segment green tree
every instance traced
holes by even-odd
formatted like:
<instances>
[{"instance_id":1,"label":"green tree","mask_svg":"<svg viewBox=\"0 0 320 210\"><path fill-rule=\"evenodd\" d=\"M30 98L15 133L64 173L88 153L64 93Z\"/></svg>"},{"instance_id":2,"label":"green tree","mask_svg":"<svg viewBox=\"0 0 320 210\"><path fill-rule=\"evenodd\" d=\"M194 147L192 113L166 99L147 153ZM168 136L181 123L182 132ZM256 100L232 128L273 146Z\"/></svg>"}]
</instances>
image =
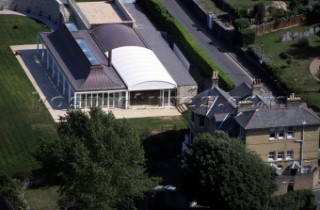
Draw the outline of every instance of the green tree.
<instances>
[{"instance_id":1,"label":"green tree","mask_svg":"<svg viewBox=\"0 0 320 210\"><path fill-rule=\"evenodd\" d=\"M155 185L155 181L142 172L145 162L143 149L138 138L135 137L131 128L125 119L117 120L111 112L105 114L100 108L92 108L88 114L78 110L68 111L65 120L59 123L57 127L58 137L54 142L43 141L36 155L36 157L42 164L44 170L48 173L50 178L56 181L60 187L60 195L59 205L64 208L83 209L89 210L106 209L134 209L133 199L141 196Z\"/></svg>"},{"instance_id":2,"label":"green tree","mask_svg":"<svg viewBox=\"0 0 320 210\"><path fill-rule=\"evenodd\" d=\"M262 3L259 3L255 5L254 6L254 12L256 19L259 23L260 24L264 22L264 18L266 17L266 9L264 3L260 2Z\"/></svg>"},{"instance_id":3,"label":"green tree","mask_svg":"<svg viewBox=\"0 0 320 210\"><path fill-rule=\"evenodd\" d=\"M264 163L256 153L246 148L244 144L239 140L230 138L225 134L220 132L213 135L207 134L201 134L196 137L193 144L186 151L183 156L186 179L185 189L190 199L195 200L200 204L207 205L214 209L237 210L264 209L270 199L272 194L277 188L274 172L271 167Z\"/></svg>"}]
</instances>

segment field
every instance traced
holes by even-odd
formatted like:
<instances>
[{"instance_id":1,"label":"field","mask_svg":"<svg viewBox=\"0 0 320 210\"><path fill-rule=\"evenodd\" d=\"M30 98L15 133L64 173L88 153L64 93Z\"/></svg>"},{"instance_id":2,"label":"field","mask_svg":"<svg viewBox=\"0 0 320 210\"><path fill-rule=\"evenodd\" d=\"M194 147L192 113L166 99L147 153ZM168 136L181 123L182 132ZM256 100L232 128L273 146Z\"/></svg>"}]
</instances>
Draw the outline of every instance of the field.
<instances>
[{"instance_id":1,"label":"field","mask_svg":"<svg viewBox=\"0 0 320 210\"><path fill-rule=\"evenodd\" d=\"M9 15L0 15L0 39L1 41L0 48L0 108L1 112L0 117L0 169L7 172L12 175L27 172L38 167L37 162L32 158L32 153L36 149L37 141L46 138L51 138L55 135L54 128L54 124L47 110L43 107L33 107L37 99L32 93L35 91L31 83L28 79L9 47L11 45L27 44L36 43L36 33L42 31L48 31L47 27L39 23L32 19L25 17Z\"/></svg>"},{"instance_id":2,"label":"field","mask_svg":"<svg viewBox=\"0 0 320 210\"><path fill-rule=\"evenodd\" d=\"M301 96L305 100L307 101L308 105L315 107L320 111L320 86L310 72L309 68L310 64L314 58L319 57L320 41L320 37L317 35L310 35L307 39L309 44L301 44L301 39L297 39L290 41L280 42L282 35L288 31L294 32L307 31L312 25L301 26L282 30L268 34L256 37L255 48L260 49L263 43L263 48L262 52L264 57L269 60L274 64L280 67L278 75L279 79L285 83L291 90ZM281 59L279 55L282 51L290 54L292 63L289 65L286 59Z\"/></svg>"}]
</instances>

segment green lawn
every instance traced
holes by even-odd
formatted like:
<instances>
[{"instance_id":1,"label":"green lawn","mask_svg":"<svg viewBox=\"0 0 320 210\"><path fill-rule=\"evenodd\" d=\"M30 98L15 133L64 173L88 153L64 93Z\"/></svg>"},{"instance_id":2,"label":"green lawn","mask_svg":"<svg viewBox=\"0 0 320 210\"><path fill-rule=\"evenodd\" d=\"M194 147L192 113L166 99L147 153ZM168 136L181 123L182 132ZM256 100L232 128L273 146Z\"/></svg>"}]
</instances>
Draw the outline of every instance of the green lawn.
<instances>
[{"instance_id":1,"label":"green lawn","mask_svg":"<svg viewBox=\"0 0 320 210\"><path fill-rule=\"evenodd\" d=\"M306 25L283 30L256 37L255 47L259 49L262 42L263 45L263 54L274 64L280 67L280 71L278 75L279 79L285 83L292 91L297 93L301 96L307 101L309 105L317 107L320 111L320 94L319 92L320 86L315 80L309 71L309 67L312 60L320 55L319 48L320 50L320 37L316 35L309 36L309 46L305 46L303 47L299 45L299 39L290 41L282 42L280 41L283 34L288 31L295 32L305 31L309 29L312 25ZM285 59L281 59L279 55L282 52L286 52L290 54L292 58L292 63L290 66L290 68Z\"/></svg>"},{"instance_id":2,"label":"green lawn","mask_svg":"<svg viewBox=\"0 0 320 210\"><path fill-rule=\"evenodd\" d=\"M131 124L138 134L153 134L168 130L177 129L177 130L182 129L188 128L190 116L189 117L190 113L188 112L184 112L181 116L171 117L151 118L140 118L128 119L129 123Z\"/></svg>"},{"instance_id":3,"label":"green lawn","mask_svg":"<svg viewBox=\"0 0 320 210\"><path fill-rule=\"evenodd\" d=\"M0 38L1 42L0 47L0 106L1 113L0 118L0 168L11 174L29 171L38 167L31 154L36 149L37 139L51 138L55 135L54 128L54 124L51 117L46 109L42 107L40 111L32 108L32 103L35 98L31 93L35 91L31 83L20 66L17 60L8 46L12 45L36 43L36 33L42 31L48 31L47 27L29 18L25 17L9 15L0 15ZM12 27L16 25L16 30Z\"/></svg>"}]
</instances>

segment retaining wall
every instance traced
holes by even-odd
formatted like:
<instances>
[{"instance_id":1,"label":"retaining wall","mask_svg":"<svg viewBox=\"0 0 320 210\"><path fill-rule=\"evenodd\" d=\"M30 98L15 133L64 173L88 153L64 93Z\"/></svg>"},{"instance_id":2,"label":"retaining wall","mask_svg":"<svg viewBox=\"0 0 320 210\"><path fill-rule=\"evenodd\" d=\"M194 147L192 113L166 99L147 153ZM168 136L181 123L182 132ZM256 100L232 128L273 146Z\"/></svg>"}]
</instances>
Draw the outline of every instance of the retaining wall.
<instances>
[{"instance_id":1,"label":"retaining wall","mask_svg":"<svg viewBox=\"0 0 320 210\"><path fill-rule=\"evenodd\" d=\"M60 5L63 4L59 1L53 0L0 0L0 8L3 9L7 9L17 11L23 13L31 13L37 15L43 16L51 20L55 23L59 23L61 20L59 10L60 12Z\"/></svg>"}]
</instances>

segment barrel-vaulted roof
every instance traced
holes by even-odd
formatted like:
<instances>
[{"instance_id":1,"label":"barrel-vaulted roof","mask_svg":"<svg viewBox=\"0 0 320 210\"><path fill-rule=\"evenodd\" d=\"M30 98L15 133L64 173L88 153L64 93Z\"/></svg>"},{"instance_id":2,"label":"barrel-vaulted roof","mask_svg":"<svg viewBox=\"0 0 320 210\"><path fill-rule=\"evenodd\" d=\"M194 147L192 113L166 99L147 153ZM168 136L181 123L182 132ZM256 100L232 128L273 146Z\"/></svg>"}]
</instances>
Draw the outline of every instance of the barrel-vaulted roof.
<instances>
[{"instance_id":1,"label":"barrel-vaulted roof","mask_svg":"<svg viewBox=\"0 0 320 210\"><path fill-rule=\"evenodd\" d=\"M130 91L135 90L148 90L167 89L171 89L176 88L177 85L165 68L156 56L152 51L146 48L134 46L128 46L124 47L120 47L112 50L112 64L115 68L127 86Z\"/></svg>"},{"instance_id":2,"label":"barrel-vaulted roof","mask_svg":"<svg viewBox=\"0 0 320 210\"><path fill-rule=\"evenodd\" d=\"M101 25L91 30L91 32L94 38L104 52L120 47L127 46L136 46L145 47L145 45L133 29L123 24L104 24L106 25Z\"/></svg>"}]
</instances>

